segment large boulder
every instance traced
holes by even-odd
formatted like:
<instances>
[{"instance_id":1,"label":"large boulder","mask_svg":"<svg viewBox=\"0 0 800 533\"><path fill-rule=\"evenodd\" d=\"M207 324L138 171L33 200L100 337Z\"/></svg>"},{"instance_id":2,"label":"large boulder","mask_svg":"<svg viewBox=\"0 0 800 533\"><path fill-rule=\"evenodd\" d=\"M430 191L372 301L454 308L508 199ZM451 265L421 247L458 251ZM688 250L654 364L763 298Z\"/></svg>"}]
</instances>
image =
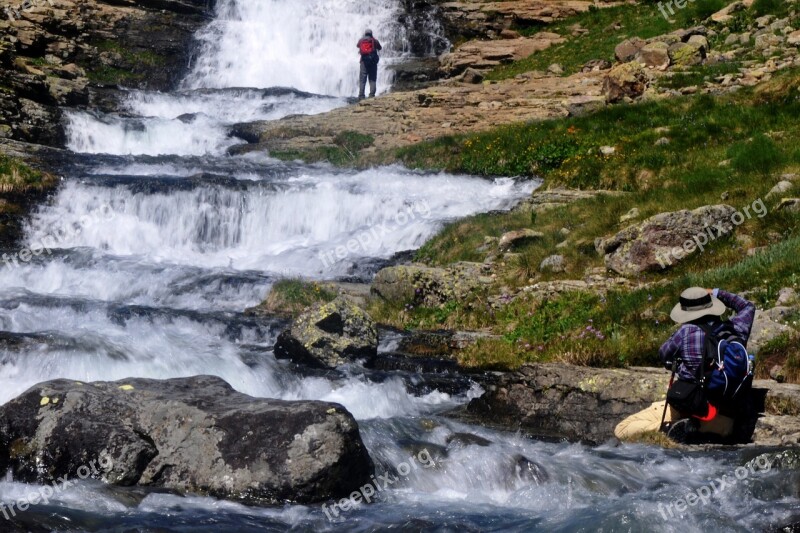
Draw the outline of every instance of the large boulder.
<instances>
[{"instance_id":1,"label":"large boulder","mask_svg":"<svg viewBox=\"0 0 800 533\"><path fill-rule=\"evenodd\" d=\"M625 40L615 47L615 58L620 62L624 63L632 61L636 57L640 50L646 46L647 42L641 38L633 37L633 38Z\"/></svg>"},{"instance_id":2,"label":"large boulder","mask_svg":"<svg viewBox=\"0 0 800 533\"><path fill-rule=\"evenodd\" d=\"M290 359L294 362L316 367L333 368L360 359L371 360L377 354L378 336L376 325L369 315L348 297L340 296L330 302L318 304L311 307L294 320L290 327L279 335L274 350L276 357L280 359Z\"/></svg>"},{"instance_id":3,"label":"large boulder","mask_svg":"<svg viewBox=\"0 0 800 533\"><path fill-rule=\"evenodd\" d=\"M640 63L644 64L647 68L651 68L661 70L666 70L669 66L671 61L669 55L669 45L663 42L658 42L658 41L646 45L641 49L636 58Z\"/></svg>"},{"instance_id":4,"label":"large boulder","mask_svg":"<svg viewBox=\"0 0 800 533\"><path fill-rule=\"evenodd\" d=\"M674 66L685 67L698 65L702 63L705 56L704 48L698 43L686 43L680 42L669 46L669 56Z\"/></svg>"},{"instance_id":5,"label":"large boulder","mask_svg":"<svg viewBox=\"0 0 800 533\"><path fill-rule=\"evenodd\" d=\"M554 363L546 364L525 365L518 371L506 374L480 398L472 401L468 407L469 414L486 419L489 424L500 424L513 430L522 429L538 436L554 437L597 442L601 442L613 436L614 427L624 418L663 398L668 385L669 373L655 369L601 369Z\"/></svg>"},{"instance_id":6,"label":"large boulder","mask_svg":"<svg viewBox=\"0 0 800 533\"><path fill-rule=\"evenodd\" d=\"M487 385L485 395L471 401L467 409L469 418L491 426L538 436L597 442L602 442L612 437L615 426L625 418L665 398L670 373L664 369L650 368L607 369L584 367L558 363L527 364L517 371L504 374L494 383ZM796 414L800 408L800 385L781 384L765 380L756 380L753 385L752 401L754 409L737 424L736 439L766 446L791 446L800 444L800 419Z\"/></svg>"},{"instance_id":7,"label":"large boulder","mask_svg":"<svg viewBox=\"0 0 800 533\"><path fill-rule=\"evenodd\" d=\"M714 240L731 234L735 231L736 211L733 207L725 204L701 207L691 211L687 210L663 213L653 216L641 223L630 226L610 238L597 240L596 247L599 253L605 255L605 263L608 268L622 275L630 276L639 274L643 272L663 270L688 257L702 250Z\"/></svg>"},{"instance_id":8,"label":"large boulder","mask_svg":"<svg viewBox=\"0 0 800 533\"><path fill-rule=\"evenodd\" d=\"M485 286L492 283L492 279L484 274L482 264L463 262L452 265L447 268L437 268L418 265L407 265L384 268L376 275L371 288L373 294L387 301L405 304L409 303L432 307L439 306L452 301L465 301L478 292Z\"/></svg>"},{"instance_id":9,"label":"large boulder","mask_svg":"<svg viewBox=\"0 0 800 533\"><path fill-rule=\"evenodd\" d=\"M131 379L115 382L82 383L70 380L59 380L38 384L0 408L0 471L10 471L16 481L49 484L60 478L96 478L115 485L158 487L185 493L195 493L256 503L311 502L346 496L366 482L372 472L372 464L351 414L338 404L309 401L292 402L255 398L237 392L223 380L209 375L167 380Z\"/></svg>"},{"instance_id":10,"label":"large boulder","mask_svg":"<svg viewBox=\"0 0 800 533\"><path fill-rule=\"evenodd\" d=\"M624 63L616 66L609 71L604 80L603 90L607 103L614 103L619 102L627 98L633 100L638 98L643 95L649 82L649 78L639 62L633 61L628 63Z\"/></svg>"}]
</instances>

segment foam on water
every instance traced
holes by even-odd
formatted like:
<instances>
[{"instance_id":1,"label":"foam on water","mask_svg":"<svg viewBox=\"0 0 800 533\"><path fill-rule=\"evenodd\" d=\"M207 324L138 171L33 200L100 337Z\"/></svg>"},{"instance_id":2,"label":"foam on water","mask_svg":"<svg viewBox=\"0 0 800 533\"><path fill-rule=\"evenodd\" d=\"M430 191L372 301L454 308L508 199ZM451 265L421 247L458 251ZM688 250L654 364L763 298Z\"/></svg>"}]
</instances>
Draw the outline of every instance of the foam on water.
<instances>
[{"instance_id":1,"label":"foam on water","mask_svg":"<svg viewBox=\"0 0 800 533\"><path fill-rule=\"evenodd\" d=\"M300 175L284 180L232 189L214 186L151 194L135 193L125 187L95 187L73 182L64 185L54 203L34 216L28 232L28 245L55 240L57 248L89 247L114 255L136 257L149 262L194 265L210 268L253 269L291 275L328 276L344 273L347 267L360 258L388 257L400 251L417 248L447 220L482 211L500 208L530 193L536 183L503 179L492 181L446 175L421 175L398 168L383 168L352 174L328 174Z\"/></svg>"},{"instance_id":2,"label":"foam on water","mask_svg":"<svg viewBox=\"0 0 800 533\"><path fill-rule=\"evenodd\" d=\"M190 88L215 87L269 87L284 86L319 94L356 97L359 66L356 44L366 28L372 29L376 38L384 45L382 66L402 54L402 29L396 22L399 6L398 0L375 0L368 2L360 0L305 0L301 2L282 0L218 0L216 19L198 35L203 44L200 56L185 83ZM386 91L391 83L391 71L381 67L379 77L379 91Z\"/></svg>"}]
</instances>

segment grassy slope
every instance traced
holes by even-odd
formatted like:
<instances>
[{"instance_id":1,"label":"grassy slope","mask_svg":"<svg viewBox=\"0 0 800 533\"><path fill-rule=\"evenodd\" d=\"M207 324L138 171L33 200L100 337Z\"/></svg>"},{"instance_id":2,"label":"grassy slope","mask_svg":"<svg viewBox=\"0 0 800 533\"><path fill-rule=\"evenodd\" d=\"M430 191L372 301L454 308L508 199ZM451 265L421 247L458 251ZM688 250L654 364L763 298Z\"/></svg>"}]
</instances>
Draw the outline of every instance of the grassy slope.
<instances>
[{"instance_id":1,"label":"grassy slope","mask_svg":"<svg viewBox=\"0 0 800 533\"><path fill-rule=\"evenodd\" d=\"M727 203L741 209L764 197L782 173L800 171L800 153L794 140L800 132L800 73L793 70L758 88L720 97L698 96L607 108L590 115L535 124L518 124L479 134L448 137L401 150L397 156L409 166L486 175L543 176L547 185L624 190L628 195L588 200L532 217L524 213L480 215L451 224L420 250L417 259L436 266L460 260L481 261L489 254L478 250L485 236L496 237L507 231L530 226L545 233L545 238L518 251L518 255L500 257L501 281L494 289L496 295L528 283L530 279L581 278L585 268L603 266L592 245L595 238L609 235L624 227L618 218L634 206L641 211L640 220L659 212L719 203L724 192ZM667 315L679 291L688 285L721 286L734 291L748 291L762 306L772 303L781 287L799 287L795 259L800 249L799 216L773 210L778 199L765 202L770 211L764 218L753 217L738 230L748 241L731 238L714 244L708 251L663 274L644 276L643 281L663 280L663 284L648 290L613 293L604 298L594 294L570 294L540 303L522 297L498 309L482 297L433 309L376 303L371 310L377 319L401 327L484 328L502 336L502 340L488 340L462 354L464 364L494 368L513 368L524 362L556 359L594 365L653 364L656 349L674 328ZM603 31L605 21L620 18L631 34L647 37L677 29L678 25L665 28L652 19L653 5L621 7L581 16L577 20L594 33L509 67L493 74L498 78L559 61L570 71L619 42L624 36ZM777 340L763 351L769 362L787 360L787 373L798 378L797 341L786 337ZM536 274L540 260L556 252L565 255L571 270L561 275ZM746 248L767 245L767 251L746 259ZM719 67L695 68L691 75L703 77ZM599 146L615 146L616 152L610 156L600 155ZM577 21L571 19L560 24L566 28ZM656 144L656 140L666 137L670 144ZM568 247L555 248L566 239ZM762 0L755 7L764 9Z\"/></svg>"}]
</instances>

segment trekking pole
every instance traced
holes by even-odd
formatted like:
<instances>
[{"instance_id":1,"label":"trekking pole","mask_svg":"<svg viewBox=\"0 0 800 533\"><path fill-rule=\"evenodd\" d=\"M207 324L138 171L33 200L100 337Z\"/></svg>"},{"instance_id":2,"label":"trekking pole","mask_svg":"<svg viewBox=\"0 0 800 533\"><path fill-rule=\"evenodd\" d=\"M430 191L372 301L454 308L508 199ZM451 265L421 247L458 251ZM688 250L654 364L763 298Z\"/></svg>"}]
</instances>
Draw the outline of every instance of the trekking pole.
<instances>
[{"instance_id":1,"label":"trekking pole","mask_svg":"<svg viewBox=\"0 0 800 533\"><path fill-rule=\"evenodd\" d=\"M668 392L670 390L673 384L677 369L678 358L674 358L672 365L672 372L668 388ZM664 424L666 417L667 410L669 407L668 402L665 398L665 405L661 421L659 428L659 432L663 430Z\"/></svg>"}]
</instances>

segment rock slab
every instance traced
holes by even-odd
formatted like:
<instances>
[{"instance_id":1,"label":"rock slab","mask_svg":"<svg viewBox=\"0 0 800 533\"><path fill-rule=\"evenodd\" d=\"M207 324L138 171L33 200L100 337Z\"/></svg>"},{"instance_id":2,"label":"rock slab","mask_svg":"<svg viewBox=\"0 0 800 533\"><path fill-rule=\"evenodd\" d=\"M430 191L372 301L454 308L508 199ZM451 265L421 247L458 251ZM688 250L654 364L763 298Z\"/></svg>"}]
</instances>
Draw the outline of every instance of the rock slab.
<instances>
[{"instance_id":1,"label":"rock slab","mask_svg":"<svg viewBox=\"0 0 800 533\"><path fill-rule=\"evenodd\" d=\"M348 297L340 296L330 302L314 305L299 316L290 327L280 334L275 345L275 356L280 359L290 359L297 363L314 367L333 368L360 359L372 360L377 354L378 338L377 326L368 314Z\"/></svg>"},{"instance_id":2,"label":"rock slab","mask_svg":"<svg viewBox=\"0 0 800 533\"><path fill-rule=\"evenodd\" d=\"M292 402L255 398L239 393L219 377L201 376L166 380L132 379L116 382L82 383L66 379L40 383L0 408L0 470L12 472L15 480L32 483L51 483L59 477L78 478L81 467L93 463L111 466L90 476L116 485L153 487L257 503L310 502L345 496L364 484L372 473L372 465L353 416L338 404L309 401Z\"/></svg>"}]
</instances>

